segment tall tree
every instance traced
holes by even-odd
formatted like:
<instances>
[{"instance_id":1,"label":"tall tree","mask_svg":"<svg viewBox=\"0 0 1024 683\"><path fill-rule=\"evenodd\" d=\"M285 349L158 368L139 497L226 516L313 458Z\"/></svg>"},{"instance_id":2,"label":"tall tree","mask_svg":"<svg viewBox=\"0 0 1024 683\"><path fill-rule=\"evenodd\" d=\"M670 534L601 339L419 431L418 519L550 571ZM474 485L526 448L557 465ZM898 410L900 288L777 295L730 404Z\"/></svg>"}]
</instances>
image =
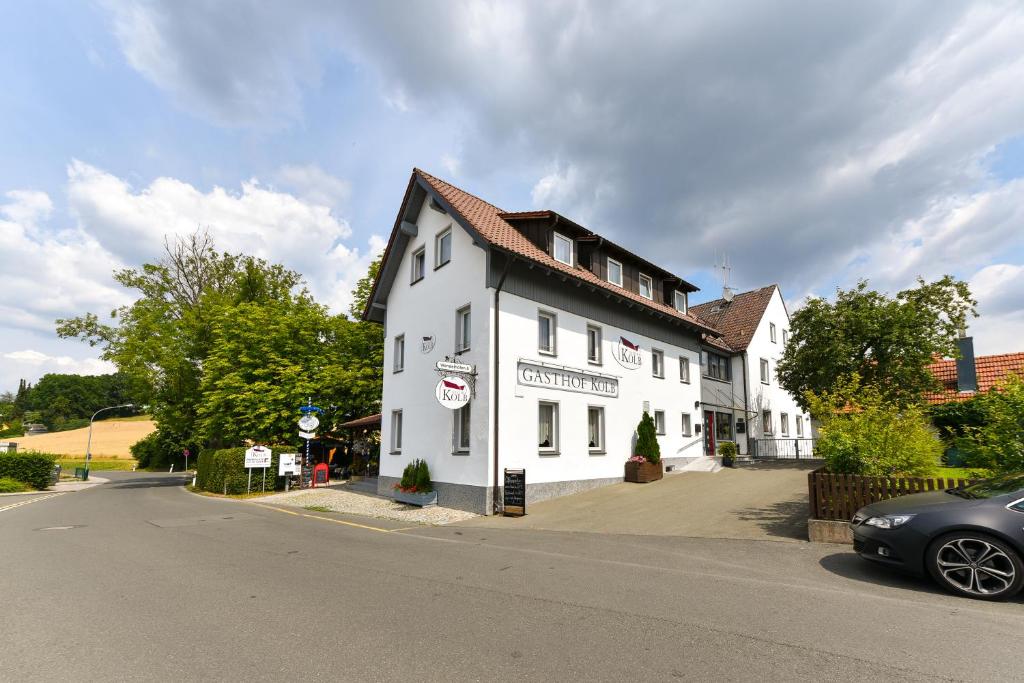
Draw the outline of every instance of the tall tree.
<instances>
[{"instance_id":1,"label":"tall tree","mask_svg":"<svg viewBox=\"0 0 1024 683\"><path fill-rule=\"evenodd\" d=\"M926 367L937 357L955 357L958 353L956 341L969 316L976 316L975 303L966 284L949 275L929 284L919 277L917 287L901 291L894 297L869 289L866 280L849 290L838 289L835 302L813 296L791 318L789 341L776 370L780 385L795 396L803 409L808 409L807 390L819 394L829 391L851 376L858 375L863 384L876 387L886 399L902 405L918 401L924 393L936 387L936 380Z\"/></svg>"}]
</instances>

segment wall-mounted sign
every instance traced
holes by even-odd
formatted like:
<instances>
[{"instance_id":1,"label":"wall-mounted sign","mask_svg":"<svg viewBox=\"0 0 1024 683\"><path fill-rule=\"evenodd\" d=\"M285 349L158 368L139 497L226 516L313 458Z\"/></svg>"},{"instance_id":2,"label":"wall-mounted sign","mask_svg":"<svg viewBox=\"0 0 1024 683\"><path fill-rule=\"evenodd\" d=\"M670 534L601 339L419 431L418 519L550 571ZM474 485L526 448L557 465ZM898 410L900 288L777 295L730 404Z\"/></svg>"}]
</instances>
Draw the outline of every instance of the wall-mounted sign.
<instances>
[{"instance_id":1,"label":"wall-mounted sign","mask_svg":"<svg viewBox=\"0 0 1024 683\"><path fill-rule=\"evenodd\" d=\"M314 432L320 424L319 420L312 412L304 415L299 419L298 424L299 428L303 431L310 432Z\"/></svg>"},{"instance_id":2,"label":"wall-mounted sign","mask_svg":"<svg viewBox=\"0 0 1024 683\"><path fill-rule=\"evenodd\" d=\"M245 455L245 468L263 468L270 467L272 454L271 449L261 446L255 446L246 450Z\"/></svg>"},{"instance_id":3,"label":"wall-mounted sign","mask_svg":"<svg viewBox=\"0 0 1024 683\"><path fill-rule=\"evenodd\" d=\"M432 335L428 336L422 336L420 345L420 349L421 353L426 354L430 353L434 349L435 345L435 337Z\"/></svg>"},{"instance_id":4,"label":"wall-mounted sign","mask_svg":"<svg viewBox=\"0 0 1024 683\"><path fill-rule=\"evenodd\" d=\"M475 366L463 363L448 361L437 361L435 365L436 369L441 371L459 373L464 373L471 374L475 373Z\"/></svg>"},{"instance_id":5,"label":"wall-mounted sign","mask_svg":"<svg viewBox=\"0 0 1024 683\"><path fill-rule=\"evenodd\" d=\"M583 370L550 365L520 360L517 367L517 383L524 386L593 394L613 398L618 398L618 378L596 374Z\"/></svg>"},{"instance_id":6,"label":"wall-mounted sign","mask_svg":"<svg viewBox=\"0 0 1024 683\"><path fill-rule=\"evenodd\" d=\"M468 382L464 379L452 376L448 376L442 378L437 384L435 390L435 395L439 403L444 407L455 410L461 408L467 404L471 397L471 391Z\"/></svg>"},{"instance_id":7,"label":"wall-mounted sign","mask_svg":"<svg viewBox=\"0 0 1024 683\"><path fill-rule=\"evenodd\" d=\"M620 341L613 346L612 354L615 359L624 369L635 370L641 367L643 359L639 344L620 335Z\"/></svg>"}]
</instances>

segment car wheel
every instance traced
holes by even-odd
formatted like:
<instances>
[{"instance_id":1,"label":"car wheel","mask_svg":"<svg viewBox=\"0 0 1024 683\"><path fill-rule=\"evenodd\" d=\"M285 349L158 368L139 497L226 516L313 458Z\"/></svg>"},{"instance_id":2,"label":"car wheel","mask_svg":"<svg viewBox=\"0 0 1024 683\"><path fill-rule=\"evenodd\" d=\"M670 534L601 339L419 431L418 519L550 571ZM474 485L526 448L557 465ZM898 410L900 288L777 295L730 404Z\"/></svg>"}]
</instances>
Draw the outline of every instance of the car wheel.
<instances>
[{"instance_id":1,"label":"car wheel","mask_svg":"<svg viewBox=\"0 0 1024 683\"><path fill-rule=\"evenodd\" d=\"M940 585L956 594L982 600L1005 600L1017 593L1024 582L1024 566L1021 559L1013 549L1003 542L987 535L966 531L947 534L935 540L928 549L925 560L928 570Z\"/></svg>"}]
</instances>

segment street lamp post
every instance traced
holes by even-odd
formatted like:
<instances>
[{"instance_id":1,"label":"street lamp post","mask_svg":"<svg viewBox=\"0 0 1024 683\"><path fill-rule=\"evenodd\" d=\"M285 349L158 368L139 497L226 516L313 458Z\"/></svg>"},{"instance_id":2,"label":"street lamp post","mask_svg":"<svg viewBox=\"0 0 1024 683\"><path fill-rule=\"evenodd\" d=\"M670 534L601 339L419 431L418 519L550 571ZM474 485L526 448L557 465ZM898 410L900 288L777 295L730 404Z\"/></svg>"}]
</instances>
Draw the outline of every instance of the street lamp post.
<instances>
[{"instance_id":1,"label":"street lamp post","mask_svg":"<svg viewBox=\"0 0 1024 683\"><path fill-rule=\"evenodd\" d=\"M102 408L94 413L90 419L87 447L87 451L85 461L85 470L83 478L83 481L88 480L89 472L89 466L91 459L91 441L93 425L93 421L98 414L105 411L122 408L133 408L134 404L128 403L130 404L124 404Z\"/></svg>"}]
</instances>

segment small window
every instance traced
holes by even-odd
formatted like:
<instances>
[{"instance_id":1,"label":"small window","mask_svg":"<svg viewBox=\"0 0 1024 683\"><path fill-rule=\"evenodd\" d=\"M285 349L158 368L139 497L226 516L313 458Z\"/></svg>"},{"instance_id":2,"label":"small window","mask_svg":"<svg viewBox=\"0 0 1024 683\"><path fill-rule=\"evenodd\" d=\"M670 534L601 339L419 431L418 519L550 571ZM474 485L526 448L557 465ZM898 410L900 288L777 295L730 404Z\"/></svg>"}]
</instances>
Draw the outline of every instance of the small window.
<instances>
[{"instance_id":1,"label":"small window","mask_svg":"<svg viewBox=\"0 0 1024 683\"><path fill-rule=\"evenodd\" d=\"M679 372L680 382L686 383L690 383L690 362L688 358L684 357L679 357Z\"/></svg>"},{"instance_id":2,"label":"small window","mask_svg":"<svg viewBox=\"0 0 1024 683\"><path fill-rule=\"evenodd\" d=\"M592 325L587 325L587 338L588 360L590 363L600 365L602 362L602 331L600 327Z\"/></svg>"},{"instance_id":3,"label":"small window","mask_svg":"<svg viewBox=\"0 0 1024 683\"><path fill-rule=\"evenodd\" d=\"M660 378L664 378L664 352L653 348L651 353L652 357L652 376Z\"/></svg>"},{"instance_id":4,"label":"small window","mask_svg":"<svg viewBox=\"0 0 1024 683\"><path fill-rule=\"evenodd\" d=\"M765 435L769 435L773 434L772 418L771 411L762 411L762 430Z\"/></svg>"},{"instance_id":5,"label":"small window","mask_svg":"<svg viewBox=\"0 0 1024 683\"><path fill-rule=\"evenodd\" d=\"M674 305L677 310L685 314L688 309L688 296L686 292L676 290L674 293Z\"/></svg>"},{"instance_id":6,"label":"small window","mask_svg":"<svg viewBox=\"0 0 1024 683\"><path fill-rule=\"evenodd\" d=\"M692 426L691 415L688 413L683 413L681 421L682 435L687 436L692 436Z\"/></svg>"},{"instance_id":7,"label":"small window","mask_svg":"<svg viewBox=\"0 0 1024 683\"><path fill-rule=\"evenodd\" d=\"M770 323L770 339L772 343L777 343L776 330L776 326L774 323Z\"/></svg>"},{"instance_id":8,"label":"small window","mask_svg":"<svg viewBox=\"0 0 1024 683\"><path fill-rule=\"evenodd\" d=\"M788 334L788 330L783 329L782 334L782 340L783 346L787 345L788 343L789 336Z\"/></svg>"},{"instance_id":9,"label":"small window","mask_svg":"<svg viewBox=\"0 0 1024 683\"><path fill-rule=\"evenodd\" d=\"M412 269L411 276L411 282L415 283L424 278L425 274L425 248L421 247L412 254L412 261L411 265Z\"/></svg>"},{"instance_id":10,"label":"small window","mask_svg":"<svg viewBox=\"0 0 1024 683\"><path fill-rule=\"evenodd\" d=\"M729 381L731 377L729 358L712 352L706 352L707 365L706 374L711 378L725 381Z\"/></svg>"},{"instance_id":11,"label":"small window","mask_svg":"<svg viewBox=\"0 0 1024 683\"><path fill-rule=\"evenodd\" d=\"M571 266L573 263L573 241L567 237L555 232L554 239L553 255L556 260Z\"/></svg>"},{"instance_id":12,"label":"small window","mask_svg":"<svg viewBox=\"0 0 1024 683\"><path fill-rule=\"evenodd\" d=\"M787 413L780 413L780 428L781 436L785 437L789 435L789 417Z\"/></svg>"},{"instance_id":13,"label":"small window","mask_svg":"<svg viewBox=\"0 0 1024 683\"><path fill-rule=\"evenodd\" d=\"M609 257L607 260L607 280L611 283L621 287L623 286L622 269L622 265L620 262Z\"/></svg>"},{"instance_id":14,"label":"small window","mask_svg":"<svg viewBox=\"0 0 1024 683\"><path fill-rule=\"evenodd\" d=\"M391 422L391 452L396 454L401 453L402 445L403 414L402 410L393 410Z\"/></svg>"},{"instance_id":15,"label":"small window","mask_svg":"<svg viewBox=\"0 0 1024 683\"><path fill-rule=\"evenodd\" d=\"M797 437L803 437L803 420L802 416L796 416L795 420L796 434Z\"/></svg>"},{"instance_id":16,"label":"small window","mask_svg":"<svg viewBox=\"0 0 1024 683\"><path fill-rule=\"evenodd\" d=\"M451 258L452 238L452 230L449 228L438 234L435 240L435 268L438 268L450 262Z\"/></svg>"},{"instance_id":17,"label":"small window","mask_svg":"<svg viewBox=\"0 0 1024 683\"><path fill-rule=\"evenodd\" d=\"M546 453L551 454L557 453L558 449L558 404L551 402L539 402L538 407L538 443L539 449L542 454Z\"/></svg>"},{"instance_id":18,"label":"small window","mask_svg":"<svg viewBox=\"0 0 1024 683\"><path fill-rule=\"evenodd\" d=\"M604 407L590 406L588 409L588 448L591 453L604 452Z\"/></svg>"},{"instance_id":19,"label":"small window","mask_svg":"<svg viewBox=\"0 0 1024 683\"><path fill-rule=\"evenodd\" d=\"M661 410L654 410L654 419L657 435L663 435L666 433L665 428L665 412Z\"/></svg>"},{"instance_id":20,"label":"small window","mask_svg":"<svg viewBox=\"0 0 1024 683\"><path fill-rule=\"evenodd\" d=\"M468 453L470 449L470 404L468 403L462 407L453 412L453 451L457 453Z\"/></svg>"},{"instance_id":21,"label":"small window","mask_svg":"<svg viewBox=\"0 0 1024 683\"><path fill-rule=\"evenodd\" d=\"M393 362L393 372L397 373L402 371L404 368L404 357L405 343L404 334L395 337L393 351L394 355Z\"/></svg>"},{"instance_id":22,"label":"small window","mask_svg":"<svg viewBox=\"0 0 1024 683\"><path fill-rule=\"evenodd\" d=\"M761 358L760 361L760 381L764 384L769 384L770 380L769 365L769 360Z\"/></svg>"},{"instance_id":23,"label":"small window","mask_svg":"<svg viewBox=\"0 0 1024 683\"><path fill-rule=\"evenodd\" d=\"M556 339L557 319L555 314L546 312L538 312L538 352L548 355L556 355Z\"/></svg>"},{"instance_id":24,"label":"small window","mask_svg":"<svg viewBox=\"0 0 1024 683\"><path fill-rule=\"evenodd\" d=\"M715 412L715 433L716 441L731 441L733 437L732 415L729 413Z\"/></svg>"},{"instance_id":25,"label":"small window","mask_svg":"<svg viewBox=\"0 0 1024 683\"><path fill-rule=\"evenodd\" d=\"M469 350L471 341L471 306L466 306L456 311L456 352L463 352Z\"/></svg>"},{"instance_id":26,"label":"small window","mask_svg":"<svg viewBox=\"0 0 1024 683\"><path fill-rule=\"evenodd\" d=\"M651 277L641 273L639 276L639 294L648 299L653 299L653 282Z\"/></svg>"}]
</instances>

